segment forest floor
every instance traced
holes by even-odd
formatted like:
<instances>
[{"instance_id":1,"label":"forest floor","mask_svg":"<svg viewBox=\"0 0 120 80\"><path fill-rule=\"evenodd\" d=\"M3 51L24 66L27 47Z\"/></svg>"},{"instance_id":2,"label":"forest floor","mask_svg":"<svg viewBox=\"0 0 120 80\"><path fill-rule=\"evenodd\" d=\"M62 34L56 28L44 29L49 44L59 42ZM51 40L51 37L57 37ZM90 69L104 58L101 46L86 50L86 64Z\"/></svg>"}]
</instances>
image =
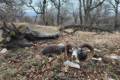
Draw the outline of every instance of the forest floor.
<instances>
[{"instance_id":1,"label":"forest floor","mask_svg":"<svg viewBox=\"0 0 120 80\"><path fill-rule=\"evenodd\" d=\"M0 80L120 80L120 60L114 60L104 59L101 61L95 62L91 59L89 59L85 61L79 63L80 65L80 69L73 68L64 66L64 61L63 56L62 54L58 56L53 58L51 62L50 58L49 58L42 55L41 50L46 46L50 44L66 43L64 42L67 41L68 41L75 45L80 45L84 43L88 43L92 45L95 48L99 50L100 50L100 52L96 52L94 53L103 57L106 55L116 54L116 55L120 56L120 33L100 33L100 34L93 32L83 32L79 31L72 35L63 34L59 39L55 40L50 40L37 42L37 45L29 48L28 47L24 48L21 48L12 50L8 50L7 53L3 54L0 54ZM45 42L46 43L41 43L41 42Z\"/></svg>"}]
</instances>

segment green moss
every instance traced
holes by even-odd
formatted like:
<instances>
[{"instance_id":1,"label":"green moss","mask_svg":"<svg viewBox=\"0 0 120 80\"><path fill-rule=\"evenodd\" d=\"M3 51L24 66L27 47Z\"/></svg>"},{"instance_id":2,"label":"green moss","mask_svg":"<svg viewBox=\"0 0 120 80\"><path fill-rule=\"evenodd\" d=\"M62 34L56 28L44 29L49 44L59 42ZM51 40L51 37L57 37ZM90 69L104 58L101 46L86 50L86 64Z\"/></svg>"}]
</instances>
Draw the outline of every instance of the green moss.
<instances>
[{"instance_id":1,"label":"green moss","mask_svg":"<svg viewBox=\"0 0 120 80\"><path fill-rule=\"evenodd\" d=\"M15 37L16 35L17 34L13 31L11 31L10 34L11 37Z\"/></svg>"}]
</instances>

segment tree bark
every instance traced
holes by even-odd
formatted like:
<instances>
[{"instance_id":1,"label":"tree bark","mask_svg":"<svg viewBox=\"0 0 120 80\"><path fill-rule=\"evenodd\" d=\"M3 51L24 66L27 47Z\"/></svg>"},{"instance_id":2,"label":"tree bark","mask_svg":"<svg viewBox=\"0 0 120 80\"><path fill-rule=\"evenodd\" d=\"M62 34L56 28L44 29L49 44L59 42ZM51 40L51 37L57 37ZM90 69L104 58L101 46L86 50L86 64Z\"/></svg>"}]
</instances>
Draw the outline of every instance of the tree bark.
<instances>
[{"instance_id":1,"label":"tree bark","mask_svg":"<svg viewBox=\"0 0 120 80\"><path fill-rule=\"evenodd\" d=\"M61 4L60 0L59 0L58 4L58 8L57 19L57 25L60 25L60 16L61 8Z\"/></svg>"},{"instance_id":2,"label":"tree bark","mask_svg":"<svg viewBox=\"0 0 120 80\"><path fill-rule=\"evenodd\" d=\"M83 1L79 0L79 14L80 24L82 25L83 24L83 20L82 15L83 17L82 12L82 2Z\"/></svg>"},{"instance_id":3,"label":"tree bark","mask_svg":"<svg viewBox=\"0 0 120 80\"><path fill-rule=\"evenodd\" d=\"M118 11L119 3L115 2L116 6L115 11L115 18L114 27L116 31L118 28Z\"/></svg>"},{"instance_id":4,"label":"tree bark","mask_svg":"<svg viewBox=\"0 0 120 80\"><path fill-rule=\"evenodd\" d=\"M46 0L44 0L43 3L43 18L42 16L43 20L43 22L46 26L45 14L46 16L45 12L46 6Z\"/></svg>"},{"instance_id":5,"label":"tree bark","mask_svg":"<svg viewBox=\"0 0 120 80\"><path fill-rule=\"evenodd\" d=\"M83 4L84 18L84 25L91 25L91 11L92 11L96 8L102 5L105 0L99 1L97 2L99 3L95 2L93 1L95 0L83 0L83 2L82 0ZM93 4L94 2L94 6Z\"/></svg>"}]
</instances>

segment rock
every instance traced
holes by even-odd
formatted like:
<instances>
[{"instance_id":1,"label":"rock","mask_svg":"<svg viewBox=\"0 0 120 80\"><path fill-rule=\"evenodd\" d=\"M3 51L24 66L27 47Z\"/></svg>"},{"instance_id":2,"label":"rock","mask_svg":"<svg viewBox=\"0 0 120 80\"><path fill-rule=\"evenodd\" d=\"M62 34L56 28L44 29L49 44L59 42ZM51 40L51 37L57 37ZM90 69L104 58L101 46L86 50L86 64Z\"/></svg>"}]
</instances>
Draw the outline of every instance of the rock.
<instances>
[{"instance_id":1,"label":"rock","mask_svg":"<svg viewBox=\"0 0 120 80\"><path fill-rule=\"evenodd\" d=\"M102 61L102 58L92 58L92 60L98 61Z\"/></svg>"},{"instance_id":2,"label":"rock","mask_svg":"<svg viewBox=\"0 0 120 80\"><path fill-rule=\"evenodd\" d=\"M101 52L103 51L96 48L93 50L96 52Z\"/></svg>"},{"instance_id":3,"label":"rock","mask_svg":"<svg viewBox=\"0 0 120 80\"><path fill-rule=\"evenodd\" d=\"M105 57L113 60L117 60L120 61L120 56L119 56L115 54L110 54L112 55L106 55Z\"/></svg>"},{"instance_id":4,"label":"rock","mask_svg":"<svg viewBox=\"0 0 120 80\"><path fill-rule=\"evenodd\" d=\"M75 68L80 69L80 65L76 63L71 62L71 61L68 60L64 62L64 65L67 66Z\"/></svg>"},{"instance_id":5,"label":"rock","mask_svg":"<svg viewBox=\"0 0 120 80\"><path fill-rule=\"evenodd\" d=\"M1 54L5 54L8 50L5 48L1 50L0 53Z\"/></svg>"}]
</instances>

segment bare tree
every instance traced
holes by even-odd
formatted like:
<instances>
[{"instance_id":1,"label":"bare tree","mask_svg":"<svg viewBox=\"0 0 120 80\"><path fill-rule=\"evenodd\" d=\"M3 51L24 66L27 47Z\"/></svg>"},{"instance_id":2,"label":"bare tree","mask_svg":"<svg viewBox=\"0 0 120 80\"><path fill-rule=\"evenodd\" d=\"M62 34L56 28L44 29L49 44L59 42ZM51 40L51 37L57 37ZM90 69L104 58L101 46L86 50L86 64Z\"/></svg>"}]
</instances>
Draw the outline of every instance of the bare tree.
<instances>
[{"instance_id":1,"label":"bare tree","mask_svg":"<svg viewBox=\"0 0 120 80\"><path fill-rule=\"evenodd\" d=\"M20 15L21 17L24 15L23 8L22 10L23 5L21 1L19 0L1 0L0 3L0 19L6 21L16 21L17 18L18 20Z\"/></svg>"},{"instance_id":2,"label":"bare tree","mask_svg":"<svg viewBox=\"0 0 120 80\"><path fill-rule=\"evenodd\" d=\"M46 21L47 25L54 25L55 23L55 19L56 15L55 14L55 10L54 6L51 6L46 12L46 17L47 17Z\"/></svg>"},{"instance_id":3,"label":"bare tree","mask_svg":"<svg viewBox=\"0 0 120 80\"><path fill-rule=\"evenodd\" d=\"M77 11L73 11L73 12L74 24L77 24L78 18L78 16Z\"/></svg>"},{"instance_id":4,"label":"bare tree","mask_svg":"<svg viewBox=\"0 0 120 80\"><path fill-rule=\"evenodd\" d=\"M69 3L70 7L70 12L72 16L74 23L75 24L77 24L79 16L78 8L73 6L76 4L72 2L73 3Z\"/></svg>"},{"instance_id":5,"label":"bare tree","mask_svg":"<svg viewBox=\"0 0 120 80\"><path fill-rule=\"evenodd\" d=\"M45 15L46 6L47 2L46 0L39 0L38 5L36 6L37 5L33 5L33 0L28 0L30 1L26 0L28 1L23 1L26 5L28 7L32 8L33 11L37 14L35 20L36 23L36 20L38 16L38 15L42 15L43 24L46 24ZM37 7L37 9L35 8Z\"/></svg>"},{"instance_id":6,"label":"bare tree","mask_svg":"<svg viewBox=\"0 0 120 80\"><path fill-rule=\"evenodd\" d=\"M62 25L66 24L71 18L70 14L69 16L70 13L68 9L69 8L63 7L62 6L61 10L60 23Z\"/></svg>"},{"instance_id":7,"label":"bare tree","mask_svg":"<svg viewBox=\"0 0 120 80\"><path fill-rule=\"evenodd\" d=\"M117 8L119 8L120 0L112 0L115 2L113 2L110 0L109 1L109 2L112 6L114 10L115 14L114 21L114 29L117 30L119 26L118 25L118 13L119 9Z\"/></svg>"},{"instance_id":8,"label":"bare tree","mask_svg":"<svg viewBox=\"0 0 120 80\"><path fill-rule=\"evenodd\" d=\"M82 0L79 0L79 14L80 24L82 25L83 24L83 20L82 15L83 17L82 12Z\"/></svg>"},{"instance_id":9,"label":"bare tree","mask_svg":"<svg viewBox=\"0 0 120 80\"><path fill-rule=\"evenodd\" d=\"M91 23L91 12L98 7L102 5L105 0L100 1L96 0L79 0L79 10L80 20L82 22L80 22L82 25L83 21L84 18L84 25L86 22L87 25ZM83 12L82 11L84 11L84 15ZM83 16L84 16L84 17L83 18Z\"/></svg>"},{"instance_id":10,"label":"bare tree","mask_svg":"<svg viewBox=\"0 0 120 80\"><path fill-rule=\"evenodd\" d=\"M51 1L54 5L57 10L57 25L60 25L60 21L61 9L62 5L68 1L66 0L51 0Z\"/></svg>"}]
</instances>

